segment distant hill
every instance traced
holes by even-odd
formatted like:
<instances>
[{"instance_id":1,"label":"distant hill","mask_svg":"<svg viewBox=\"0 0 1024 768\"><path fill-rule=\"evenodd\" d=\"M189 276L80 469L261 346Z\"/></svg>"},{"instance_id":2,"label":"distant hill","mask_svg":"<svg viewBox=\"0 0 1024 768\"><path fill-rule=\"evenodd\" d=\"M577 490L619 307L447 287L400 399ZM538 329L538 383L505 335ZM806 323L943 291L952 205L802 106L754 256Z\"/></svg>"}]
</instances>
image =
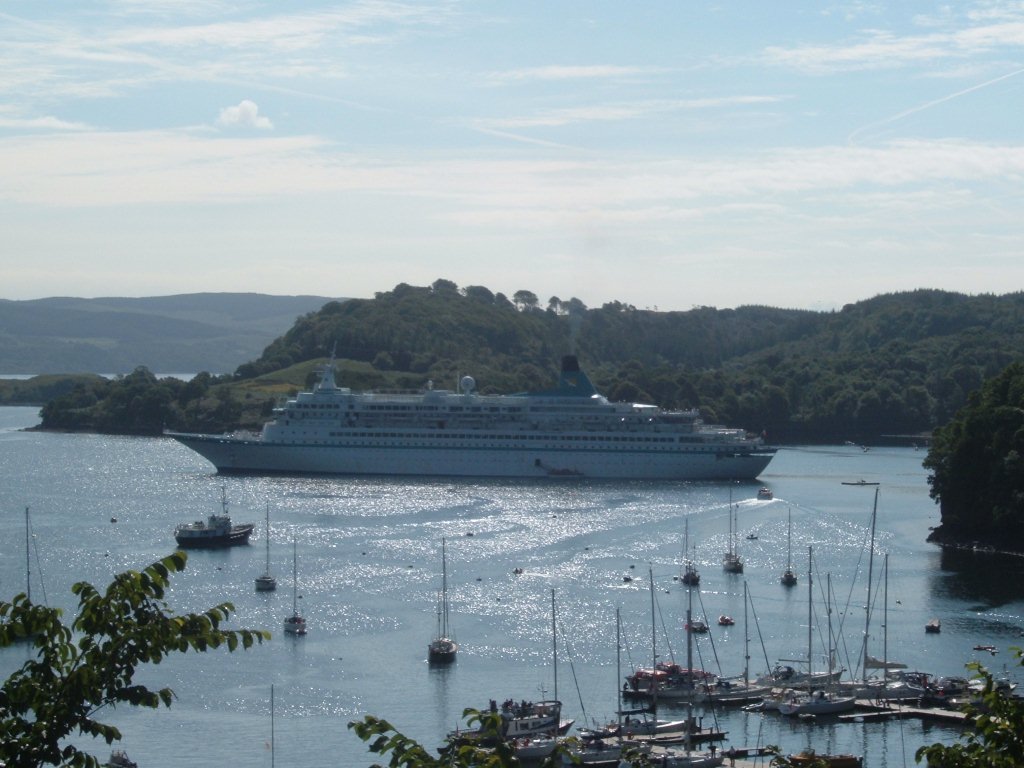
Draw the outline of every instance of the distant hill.
<instances>
[{"instance_id":1,"label":"distant hill","mask_svg":"<svg viewBox=\"0 0 1024 768\"><path fill-rule=\"evenodd\" d=\"M301 316L318 310L334 298L307 295L280 296L249 293L201 293L139 298L94 298L57 297L22 301L0 300L0 374L79 373L127 373L142 365L156 372L230 372L248 360L259 357L267 346Z\"/></svg>"}]
</instances>

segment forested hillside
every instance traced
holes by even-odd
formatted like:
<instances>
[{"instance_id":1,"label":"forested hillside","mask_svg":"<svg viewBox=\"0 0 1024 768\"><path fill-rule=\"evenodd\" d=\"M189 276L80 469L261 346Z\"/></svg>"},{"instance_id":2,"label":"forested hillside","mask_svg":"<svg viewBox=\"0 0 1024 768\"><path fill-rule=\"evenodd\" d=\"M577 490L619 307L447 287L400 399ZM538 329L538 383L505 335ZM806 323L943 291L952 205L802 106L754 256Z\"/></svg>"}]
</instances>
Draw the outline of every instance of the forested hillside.
<instances>
[{"instance_id":1,"label":"forested hillside","mask_svg":"<svg viewBox=\"0 0 1024 768\"><path fill-rule=\"evenodd\" d=\"M484 392L522 391L551 383L561 354L574 351L600 388L614 399L640 399L678 407L700 406L707 418L770 433L776 440L880 440L884 436L922 434L949 420L970 393L1013 361L1024 358L1024 294L970 297L953 293L925 290L877 297L830 313L755 307L720 310L704 307L682 312L655 312L613 302L591 310L578 300L553 297L543 306L530 291L518 291L511 299L478 286L461 288L441 279L428 287L401 285L372 299L335 303L302 318L256 360L239 368L235 377L247 379L330 353L335 346L338 358L368 363L378 375L350 381L353 387L393 384L420 386L427 378L451 383L459 373L471 372Z\"/></svg>"}]
</instances>

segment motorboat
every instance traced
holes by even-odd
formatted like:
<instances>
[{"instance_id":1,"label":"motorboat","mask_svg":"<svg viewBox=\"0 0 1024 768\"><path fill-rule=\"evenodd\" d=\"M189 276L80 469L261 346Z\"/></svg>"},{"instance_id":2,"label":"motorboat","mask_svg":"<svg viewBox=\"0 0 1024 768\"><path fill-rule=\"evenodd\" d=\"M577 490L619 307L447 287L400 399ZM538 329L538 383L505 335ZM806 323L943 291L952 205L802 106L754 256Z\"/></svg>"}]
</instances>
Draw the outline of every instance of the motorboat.
<instances>
[{"instance_id":1,"label":"motorboat","mask_svg":"<svg viewBox=\"0 0 1024 768\"><path fill-rule=\"evenodd\" d=\"M723 614L718 617L718 624L721 626L731 626L735 624L735 620L731 617Z\"/></svg>"},{"instance_id":2,"label":"motorboat","mask_svg":"<svg viewBox=\"0 0 1024 768\"><path fill-rule=\"evenodd\" d=\"M773 491L767 487L763 487L758 490L757 495L758 500L772 500L774 496L773 495Z\"/></svg>"},{"instance_id":3,"label":"motorboat","mask_svg":"<svg viewBox=\"0 0 1024 768\"><path fill-rule=\"evenodd\" d=\"M925 625L925 633L939 633L941 630L941 621L937 618L933 618L928 621Z\"/></svg>"}]
</instances>

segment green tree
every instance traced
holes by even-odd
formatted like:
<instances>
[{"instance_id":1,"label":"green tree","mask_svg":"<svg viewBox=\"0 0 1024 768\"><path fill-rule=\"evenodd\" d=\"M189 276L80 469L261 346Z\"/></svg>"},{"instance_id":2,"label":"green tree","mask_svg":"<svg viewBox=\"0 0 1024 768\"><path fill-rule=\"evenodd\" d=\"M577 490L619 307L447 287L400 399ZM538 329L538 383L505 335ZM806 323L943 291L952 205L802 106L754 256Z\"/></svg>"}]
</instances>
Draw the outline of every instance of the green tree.
<instances>
[{"instance_id":1,"label":"green tree","mask_svg":"<svg viewBox=\"0 0 1024 768\"><path fill-rule=\"evenodd\" d=\"M436 756L414 740L402 734L388 721L372 716L366 716L360 721L349 722L347 727L368 745L371 753L389 757L388 768L519 768L522 762L516 757L514 744L501 737L502 722L500 713L467 709L462 713L468 724L467 734L449 736ZM564 765L563 758L572 758L573 738L558 743L553 752L539 764L539 768L553 768ZM626 749L624 756L639 768L648 768L652 765L639 751ZM370 768L384 768L382 763L374 763Z\"/></svg>"},{"instance_id":2,"label":"green tree","mask_svg":"<svg viewBox=\"0 0 1024 768\"><path fill-rule=\"evenodd\" d=\"M371 754L389 755L388 767L394 768L514 768L520 764L515 755L514 746L500 736L501 714L467 709L463 714L471 730L478 730L481 736L465 739L450 735L436 757L416 741L402 734L388 721L367 715L362 721L349 722L348 726L359 738L368 743ZM542 768L561 765L560 749L542 763ZM375 762L371 768L382 768L382 764Z\"/></svg>"},{"instance_id":3,"label":"green tree","mask_svg":"<svg viewBox=\"0 0 1024 768\"><path fill-rule=\"evenodd\" d=\"M528 290L522 289L517 291L513 295L513 301L520 310L532 310L538 307L539 300L536 294Z\"/></svg>"},{"instance_id":4,"label":"green tree","mask_svg":"<svg viewBox=\"0 0 1024 768\"><path fill-rule=\"evenodd\" d=\"M98 768L100 761L69 742L75 736L98 737L110 744L121 738L120 730L95 718L107 706L122 704L151 707L170 706L175 695L171 687L154 690L132 682L137 669L144 664L158 664L170 653L200 652L223 646L232 651L270 638L263 630L223 630L220 625L234 612L233 604L225 602L200 614L173 615L163 598L171 575L186 568L186 553L177 552L138 571L127 571L116 576L103 594L87 582L78 582L71 587L79 602L77 616L69 627L62 622L62 611L31 603L23 593L10 602L0 601L0 648L18 641L32 642L36 654L0 686L0 763L10 768L35 768L46 765Z\"/></svg>"},{"instance_id":5,"label":"green tree","mask_svg":"<svg viewBox=\"0 0 1024 768\"><path fill-rule=\"evenodd\" d=\"M980 703L967 708L969 726L964 729L965 738L962 742L950 745L938 743L920 748L916 754L917 762L925 761L930 768L1007 768L1024 765L1024 704L1019 699L1006 695L998 690L990 673L979 664L973 662L967 666L975 671L975 676L984 681L984 688ZM1022 660L1022 651L1018 648L1013 648L1019 664Z\"/></svg>"}]
</instances>

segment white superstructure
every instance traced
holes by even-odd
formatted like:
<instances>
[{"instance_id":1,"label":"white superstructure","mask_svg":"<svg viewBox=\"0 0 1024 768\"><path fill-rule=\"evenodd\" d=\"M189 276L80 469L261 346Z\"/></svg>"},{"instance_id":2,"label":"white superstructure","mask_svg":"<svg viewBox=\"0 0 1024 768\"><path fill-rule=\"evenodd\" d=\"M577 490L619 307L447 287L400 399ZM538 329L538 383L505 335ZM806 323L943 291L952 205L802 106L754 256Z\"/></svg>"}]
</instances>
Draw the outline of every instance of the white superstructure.
<instances>
[{"instance_id":1,"label":"white superstructure","mask_svg":"<svg viewBox=\"0 0 1024 768\"><path fill-rule=\"evenodd\" d=\"M753 479L763 471L777 450L741 430L703 424L697 411L671 411L647 404L611 402L596 391L574 357L565 357L558 386L550 391L510 395L480 395L471 376L462 377L459 392L432 388L412 393L355 392L335 384L333 358L313 391L300 393L280 407L259 436L168 434L204 456L222 472L410 475L486 477L583 477L617 479Z\"/></svg>"}]
</instances>

